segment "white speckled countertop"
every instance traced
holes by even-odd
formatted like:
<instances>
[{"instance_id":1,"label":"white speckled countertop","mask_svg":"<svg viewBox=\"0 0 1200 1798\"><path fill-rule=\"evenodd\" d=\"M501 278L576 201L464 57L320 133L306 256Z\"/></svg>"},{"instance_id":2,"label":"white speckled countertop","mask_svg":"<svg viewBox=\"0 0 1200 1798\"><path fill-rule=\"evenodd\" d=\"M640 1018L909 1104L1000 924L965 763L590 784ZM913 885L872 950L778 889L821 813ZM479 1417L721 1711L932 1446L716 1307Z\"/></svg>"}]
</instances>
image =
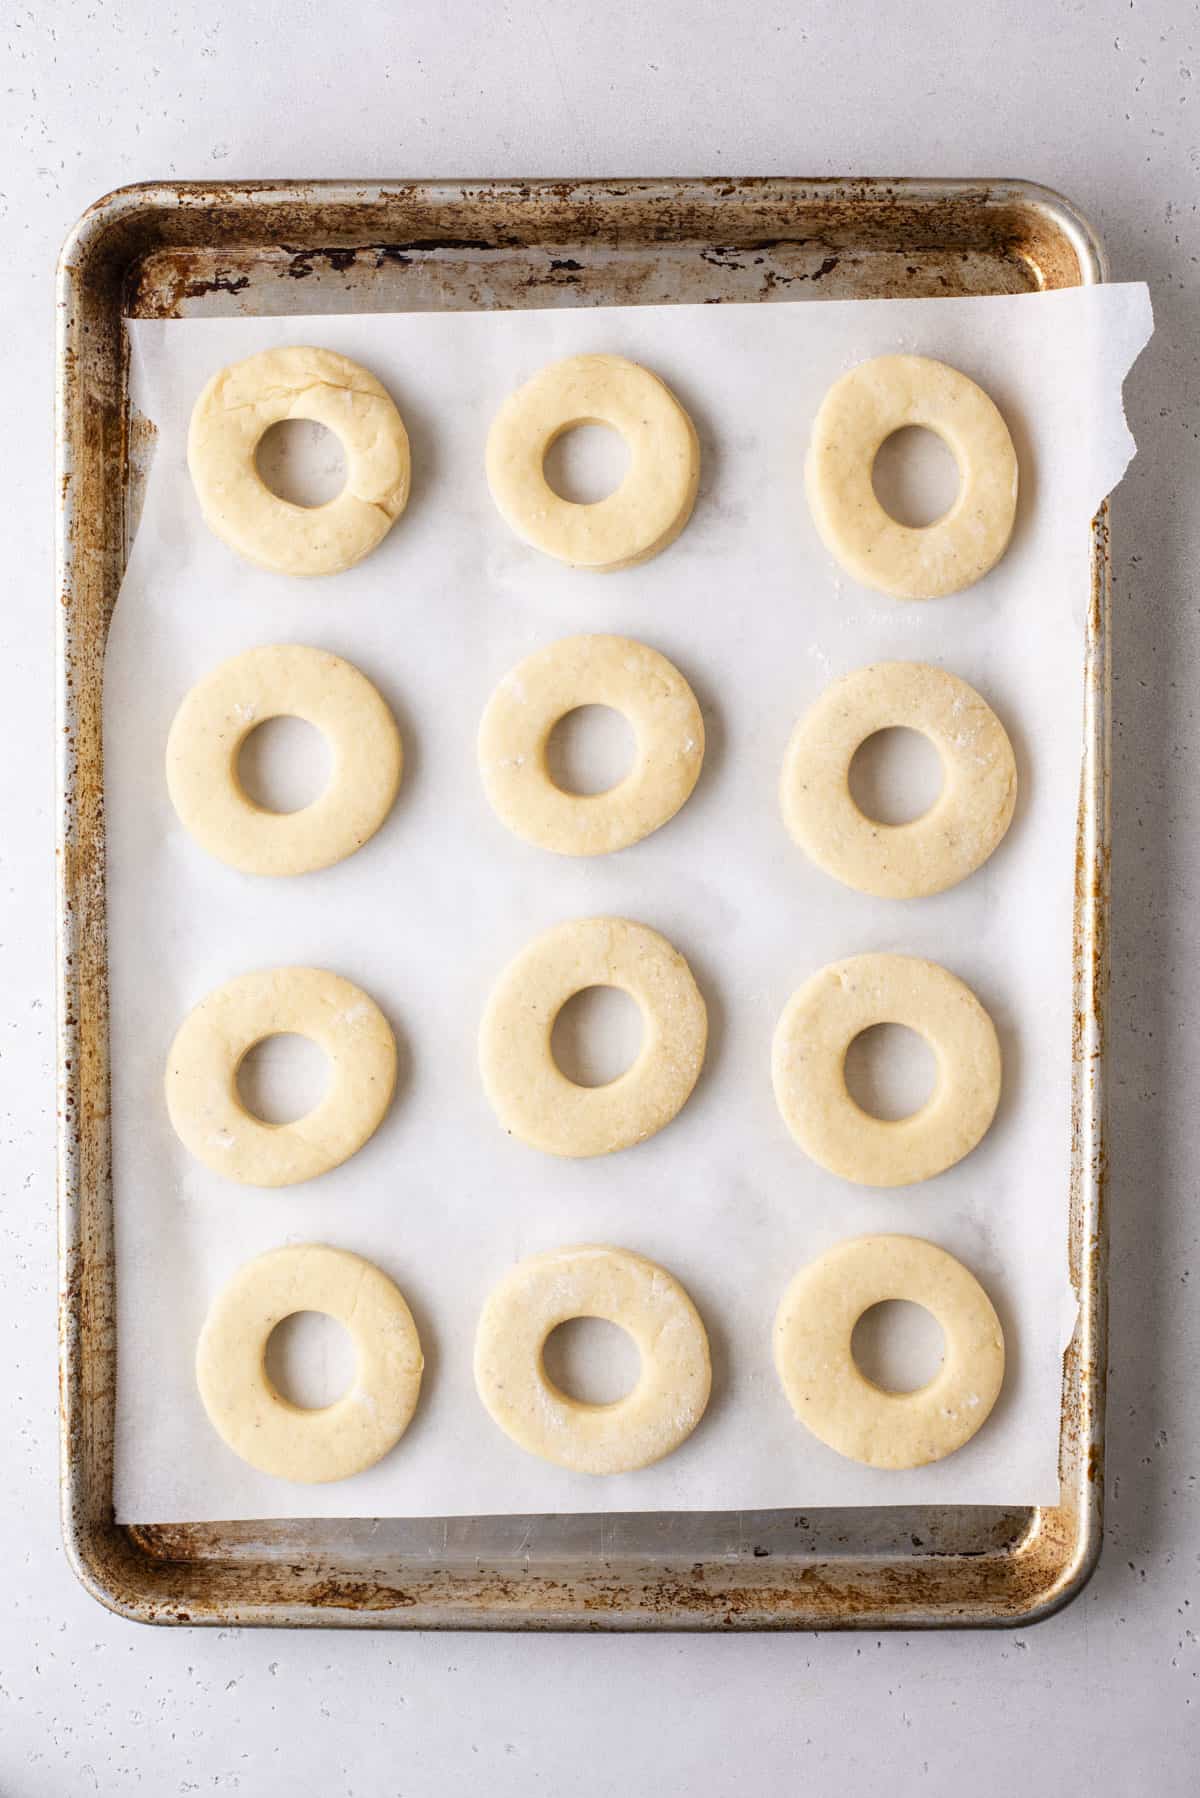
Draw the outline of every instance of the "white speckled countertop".
<instances>
[{"instance_id":1,"label":"white speckled countertop","mask_svg":"<svg viewBox=\"0 0 1200 1798\"><path fill-rule=\"evenodd\" d=\"M711 0L493 5L365 0L351 11L278 0L54 0L33 8L12 0L0 9L6 67L0 109L0 307L7 353L0 465L11 557L0 618L5 754L0 760L0 1153L3 1157L0 1516L5 1602L0 1613L0 1791L8 1798L233 1791L318 1797L571 1791L587 1798L659 1787L700 1797L749 1790L840 1795L1047 1792L1082 1783L1099 1795L1191 1793L1200 1739L1200 1329L1189 1287L1200 1282L1196 1005L1200 995L1200 617L1194 571L1200 564L1200 8L1190 0L1018 0L712 5ZM75 1584L58 1543L54 1358L51 549L52 269L62 236L87 203L117 184L156 177L476 174L1021 174L1060 188L1090 216L1108 244L1114 276L1151 282L1158 331L1131 384L1128 414L1141 451L1114 503L1116 658L1112 1184L1112 1356L1107 1549L1093 1584L1067 1612L1027 1632L941 1636L508 1638L141 1629L108 1616Z\"/></svg>"}]
</instances>

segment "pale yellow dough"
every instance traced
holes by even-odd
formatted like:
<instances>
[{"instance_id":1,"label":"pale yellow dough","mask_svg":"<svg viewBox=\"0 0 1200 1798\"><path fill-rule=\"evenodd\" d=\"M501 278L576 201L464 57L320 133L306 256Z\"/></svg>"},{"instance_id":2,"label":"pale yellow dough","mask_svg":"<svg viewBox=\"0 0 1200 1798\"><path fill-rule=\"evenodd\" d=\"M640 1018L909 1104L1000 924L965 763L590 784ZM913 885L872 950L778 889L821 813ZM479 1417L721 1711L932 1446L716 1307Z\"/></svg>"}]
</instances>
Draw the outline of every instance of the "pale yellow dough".
<instances>
[{"instance_id":1,"label":"pale yellow dough","mask_svg":"<svg viewBox=\"0 0 1200 1798\"><path fill-rule=\"evenodd\" d=\"M423 1361L417 1330L403 1295L379 1268L349 1251L316 1244L276 1248L243 1265L221 1291L209 1311L197 1346L196 1375L202 1400L212 1425L234 1453L262 1472L297 1483L320 1483L346 1478L373 1466L398 1442L411 1420L420 1390ZM337 1320L350 1334L356 1353L356 1371L348 1392L328 1406L308 1410L290 1403L272 1385L265 1368L266 1345L277 1324L302 1310L320 1312Z\"/></svg>"},{"instance_id":2,"label":"pale yellow dough","mask_svg":"<svg viewBox=\"0 0 1200 1798\"><path fill-rule=\"evenodd\" d=\"M540 847L565 855L585 856L608 853L634 844L668 821L689 797L698 778L704 754L704 724L696 699L680 672L661 654L631 639L613 636L583 635L562 640L526 658L498 684L480 724L478 751L484 787L495 812L515 834ZM625 715L636 738L635 763L627 776L608 791L587 795L566 792L551 779L546 762L547 745L556 724L571 711L586 705L607 705Z\"/></svg>"},{"instance_id":3,"label":"pale yellow dough","mask_svg":"<svg viewBox=\"0 0 1200 1798\"><path fill-rule=\"evenodd\" d=\"M311 347L290 347L267 350L221 370L204 388L193 409L188 436L188 464L205 520L216 535L250 562L283 573L305 577L345 571L375 549L407 505L410 482L410 451L403 420L383 385L363 367L336 352ZM275 495L260 478L255 461L259 441L270 427L287 419L307 419L325 426L340 439L348 472L343 490L326 504L312 507L297 506Z\"/></svg>"},{"instance_id":4,"label":"pale yellow dough","mask_svg":"<svg viewBox=\"0 0 1200 1798\"><path fill-rule=\"evenodd\" d=\"M784 761L780 795L784 821L792 837L824 871L856 890L887 897L908 898L935 894L961 881L986 861L1007 831L1016 801L1017 777L1012 747L1000 721L974 689L953 675L928 665L893 661L865 667L834 682L795 727ZM919 731L933 743L942 762L943 785L936 802L922 816L902 825L885 825L862 814L851 793L848 774L856 751L872 734L895 726Z\"/></svg>"},{"instance_id":5,"label":"pale yellow dough","mask_svg":"<svg viewBox=\"0 0 1200 1798\"><path fill-rule=\"evenodd\" d=\"M781 1384L798 1419L825 1444L850 1459L883 1469L909 1469L938 1461L964 1445L986 1421L1002 1386L1005 1363L1003 1334L995 1311L983 1287L954 1257L927 1241L898 1234L845 1240L794 1277L782 1300L774 1327L774 1357ZM942 1328L945 1346L943 1365L930 1383L909 1393L892 1393L867 1380L854 1361L850 1342L859 1317L880 1302L905 1300L927 1308Z\"/></svg>"},{"instance_id":6,"label":"pale yellow dough","mask_svg":"<svg viewBox=\"0 0 1200 1798\"><path fill-rule=\"evenodd\" d=\"M1018 486L1018 461L1006 423L989 396L965 375L940 361L912 355L886 355L861 363L836 381L824 398L815 420L806 463L806 487L813 518L827 548L856 580L897 598L924 599L950 595L976 582L992 568L1006 550L1014 523ZM940 436L954 455L961 483L955 502L944 516L926 527L903 526L883 509L875 495L872 478L876 454L888 436L909 425L925 427Z\"/></svg>"},{"instance_id":7,"label":"pale yellow dough","mask_svg":"<svg viewBox=\"0 0 1200 1798\"><path fill-rule=\"evenodd\" d=\"M513 530L532 546L575 567L609 572L647 560L669 546L688 521L694 504L699 476L699 445L691 419L664 383L647 369L618 355L579 355L544 367L506 400L491 426L486 449L487 477L496 506ZM559 497L544 478L543 462L555 439L577 425L605 423L623 435L630 455L630 466L618 490L599 502L582 505Z\"/></svg>"},{"instance_id":8,"label":"pale yellow dough","mask_svg":"<svg viewBox=\"0 0 1200 1798\"><path fill-rule=\"evenodd\" d=\"M172 1044L166 1072L166 1099L171 1122L184 1145L210 1169L237 1183L279 1188L313 1178L343 1163L368 1140L388 1110L396 1079L396 1046L391 1027L374 1001L354 984L328 971L301 967L284 967L240 976L211 992L186 1018ZM268 1036L291 1033L307 1036L324 1050L330 1062L329 1088L314 1110L288 1124L269 1124L251 1115L240 1102L236 1072L247 1053Z\"/></svg>"},{"instance_id":9,"label":"pale yellow dough","mask_svg":"<svg viewBox=\"0 0 1200 1798\"><path fill-rule=\"evenodd\" d=\"M638 923L603 917L562 923L537 937L507 966L487 1002L480 1033L480 1067L487 1096L503 1128L531 1146L562 1157L589 1157L608 1153L646 1140L672 1120L689 1097L703 1064L707 1033L706 1006L685 960L658 932ZM591 986L618 986L637 1001L644 1023L643 1045L633 1064L614 1081L595 1087L579 1086L562 1075L552 1055L551 1036L557 1013L573 995Z\"/></svg>"},{"instance_id":10,"label":"pale yellow dough","mask_svg":"<svg viewBox=\"0 0 1200 1798\"><path fill-rule=\"evenodd\" d=\"M176 812L192 836L213 856L246 873L284 877L324 868L353 853L377 831L391 808L402 773L401 737L389 709L371 682L349 663L327 652L295 644L254 648L219 665L190 690L177 713L168 736L166 762L168 788ZM291 813L277 813L256 805L244 792L238 774L238 755L248 735L266 720L286 715L302 719L325 734L332 752L333 770L326 787L310 805Z\"/></svg>"},{"instance_id":11,"label":"pale yellow dough","mask_svg":"<svg viewBox=\"0 0 1200 1798\"><path fill-rule=\"evenodd\" d=\"M570 1470L599 1475L630 1472L658 1461L678 1447L695 1428L706 1408L712 1380L706 1330L688 1294L668 1272L628 1250L586 1245L533 1256L514 1267L488 1297L477 1329L474 1364L477 1390L492 1418L520 1448ZM577 1317L602 1318L628 1331L641 1353L639 1381L626 1397L610 1404L589 1404L570 1397L548 1380L543 1361L543 1347L556 1326Z\"/></svg>"},{"instance_id":12,"label":"pale yellow dough","mask_svg":"<svg viewBox=\"0 0 1200 1798\"><path fill-rule=\"evenodd\" d=\"M979 1143L992 1121L1001 1091L1001 1053L992 1020L969 988L943 967L917 958L888 954L865 954L823 968L791 997L780 1019L773 1043L772 1074L778 1107L795 1140L819 1165L847 1180L868 1186L897 1187L928 1179L954 1165ZM846 1052L856 1036L879 1023L901 1023L922 1035L934 1052L937 1070L933 1094L914 1115L893 1122L874 1117L859 1108L847 1089L844 1070Z\"/></svg>"}]
</instances>

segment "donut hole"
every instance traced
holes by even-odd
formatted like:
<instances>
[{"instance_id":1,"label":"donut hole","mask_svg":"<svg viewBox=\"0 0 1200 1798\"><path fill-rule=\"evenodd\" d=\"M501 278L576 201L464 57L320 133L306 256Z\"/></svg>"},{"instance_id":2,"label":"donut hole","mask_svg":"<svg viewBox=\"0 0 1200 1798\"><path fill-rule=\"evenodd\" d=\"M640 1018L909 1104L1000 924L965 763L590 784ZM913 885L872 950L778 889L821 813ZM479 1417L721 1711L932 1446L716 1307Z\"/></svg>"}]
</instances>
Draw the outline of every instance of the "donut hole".
<instances>
[{"instance_id":1,"label":"donut hole","mask_svg":"<svg viewBox=\"0 0 1200 1798\"><path fill-rule=\"evenodd\" d=\"M545 754L546 768L551 781L564 792L584 796L607 792L626 778L631 769L636 749L636 742L632 728L622 713L607 705L591 704L575 708L560 718L547 739Z\"/></svg>"},{"instance_id":2,"label":"donut hole","mask_svg":"<svg viewBox=\"0 0 1200 1798\"><path fill-rule=\"evenodd\" d=\"M599 422L585 421L568 427L557 435L546 451L543 463L543 475L548 485L558 497L570 503L584 505L599 503L617 490L625 479L630 463L629 449L624 437L611 426Z\"/></svg>"},{"instance_id":3,"label":"donut hole","mask_svg":"<svg viewBox=\"0 0 1200 1798\"><path fill-rule=\"evenodd\" d=\"M321 1409L341 1398L354 1381L357 1357L351 1336L337 1319L321 1311L298 1311L281 1320L270 1333L264 1355L264 1366L270 1384L285 1401L304 1409Z\"/></svg>"},{"instance_id":4,"label":"donut hole","mask_svg":"<svg viewBox=\"0 0 1200 1798\"><path fill-rule=\"evenodd\" d=\"M633 1390L641 1374L641 1357L633 1337L622 1327L598 1317L577 1317L558 1325L550 1334L543 1347L543 1366L547 1379L562 1394L581 1403L602 1406L619 1402Z\"/></svg>"},{"instance_id":5,"label":"donut hole","mask_svg":"<svg viewBox=\"0 0 1200 1798\"><path fill-rule=\"evenodd\" d=\"M944 1334L935 1316L922 1305L906 1300L886 1300L872 1306L860 1316L852 1334L851 1351L860 1373L874 1385L890 1393L909 1393L930 1384L941 1368L945 1350Z\"/></svg>"},{"instance_id":6,"label":"donut hole","mask_svg":"<svg viewBox=\"0 0 1200 1798\"><path fill-rule=\"evenodd\" d=\"M332 757L325 735L301 718L282 716L265 720L245 737L238 756L237 777L243 792L251 803L266 811L285 814L304 809L319 797L332 773Z\"/></svg>"},{"instance_id":7,"label":"donut hole","mask_svg":"<svg viewBox=\"0 0 1200 1798\"><path fill-rule=\"evenodd\" d=\"M281 420L269 427L260 440L256 452L256 467L260 478L275 496L290 504L309 509L323 505L336 498L345 486L347 471L343 446L337 434L315 420L297 418Z\"/></svg>"},{"instance_id":8,"label":"donut hole","mask_svg":"<svg viewBox=\"0 0 1200 1798\"><path fill-rule=\"evenodd\" d=\"M960 486L959 470L952 451L938 434L922 426L905 426L888 435L879 448L872 468L872 482L876 499L889 516L904 527L919 529L928 527L943 518L954 505Z\"/></svg>"},{"instance_id":9,"label":"donut hole","mask_svg":"<svg viewBox=\"0 0 1200 1798\"><path fill-rule=\"evenodd\" d=\"M636 1001L621 988L606 986L590 986L573 995L560 1009L551 1034L551 1054L563 1076L577 1086L596 1087L609 1084L627 1071L639 1054L644 1036L644 1021Z\"/></svg>"},{"instance_id":10,"label":"donut hole","mask_svg":"<svg viewBox=\"0 0 1200 1798\"><path fill-rule=\"evenodd\" d=\"M329 1084L330 1062L323 1048L309 1038L292 1032L268 1036L248 1050L237 1070L237 1091L243 1107L260 1122L272 1125L286 1125L311 1113L321 1101Z\"/></svg>"},{"instance_id":11,"label":"donut hole","mask_svg":"<svg viewBox=\"0 0 1200 1798\"><path fill-rule=\"evenodd\" d=\"M891 727L874 732L858 747L849 767L848 782L853 802L866 817L883 825L900 826L922 817L935 805L943 786L944 774L940 756L932 741L921 732L905 727Z\"/></svg>"},{"instance_id":12,"label":"donut hole","mask_svg":"<svg viewBox=\"0 0 1200 1798\"><path fill-rule=\"evenodd\" d=\"M881 1023L860 1032L849 1045L844 1062L844 1079L851 1098L866 1114L883 1121L900 1121L919 1111L932 1095L937 1075L936 1059L927 1039L903 1024Z\"/></svg>"}]
</instances>

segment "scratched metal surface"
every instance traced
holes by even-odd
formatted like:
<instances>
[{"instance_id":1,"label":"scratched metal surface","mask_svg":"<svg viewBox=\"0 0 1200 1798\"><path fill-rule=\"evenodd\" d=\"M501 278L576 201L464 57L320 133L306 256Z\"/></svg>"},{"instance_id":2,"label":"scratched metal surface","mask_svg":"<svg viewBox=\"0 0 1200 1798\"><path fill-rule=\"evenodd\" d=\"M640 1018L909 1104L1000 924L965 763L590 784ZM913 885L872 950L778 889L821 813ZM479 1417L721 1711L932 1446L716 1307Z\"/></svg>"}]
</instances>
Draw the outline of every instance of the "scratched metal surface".
<instances>
[{"instance_id":1,"label":"scratched metal surface","mask_svg":"<svg viewBox=\"0 0 1200 1798\"><path fill-rule=\"evenodd\" d=\"M163 1623L516 1628L906 1628L1027 1622L1073 1597L1090 1573L1100 1546L1107 1335L1104 1103L1108 896L1109 669L1107 517L1093 525L1093 593L1085 665L1085 744L1077 848L1070 1265L1082 1301L1077 1333L1064 1358L1059 1505L1025 1509L966 1507L459 1519L291 1521L128 1528L114 1525L111 1506L115 1357L108 1081L101 713L104 646L147 458L145 426L127 416L124 318L1023 292L1102 280L1103 258L1089 227L1056 195L1020 182L690 180L601 182L165 184L121 190L90 209L67 241L58 272L59 1172L62 1499L65 1542L79 1576L100 1601L130 1618Z\"/></svg>"}]
</instances>

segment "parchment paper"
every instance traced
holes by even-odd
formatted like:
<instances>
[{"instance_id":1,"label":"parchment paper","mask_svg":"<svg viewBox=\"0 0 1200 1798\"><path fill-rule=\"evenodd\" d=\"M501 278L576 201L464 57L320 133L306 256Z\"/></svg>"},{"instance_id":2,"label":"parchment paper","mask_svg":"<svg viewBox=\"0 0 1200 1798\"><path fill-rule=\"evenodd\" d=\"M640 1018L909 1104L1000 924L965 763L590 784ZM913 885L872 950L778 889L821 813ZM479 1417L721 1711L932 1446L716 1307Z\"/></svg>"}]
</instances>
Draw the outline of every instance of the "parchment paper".
<instances>
[{"instance_id":1,"label":"parchment paper","mask_svg":"<svg viewBox=\"0 0 1200 1798\"><path fill-rule=\"evenodd\" d=\"M1132 455L1120 383L1152 329L1144 286L1004 298L132 323L134 400L160 433L146 501L108 646L105 723L119 1357L116 1510L121 1521L802 1506L923 1502L1034 1503L1055 1501L1061 1355L1076 1315L1066 1269L1071 1033L1071 914L1091 516ZM980 873L939 898L892 903L849 892L818 871L785 835L776 804L780 762L793 722L834 675L885 657L930 660L976 684L1006 723L1020 762L1020 799L1009 837ZM565 1473L519 1451L483 1413L470 1376L474 1325L484 1295L513 1260L548 1247L591 1241L621 1243L660 1261L687 1285L710 1329L716 1378L709 1414L685 1447L651 1470L603 1480ZM556 920L604 912L652 923L686 954L711 1008L709 1059L694 1097L671 1127L631 1152L572 1164L507 1138L487 1106L476 1067L476 1026L492 980L521 945ZM408 763L394 815L367 848L332 870L287 881L245 878L205 855L174 818L162 773L167 727L191 683L224 657L269 641L300 641L344 654L379 685L401 721ZM259 1475L227 1451L205 1420L192 1373L194 1346L209 1300L240 1262L276 1244L308 1240L340 1243L380 1263L409 1297L428 1356L420 1411L404 1442L373 1471L333 1486L300 1487ZM872 1472L829 1452L793 1420L770 1363L771 1320L791 1273L837 1240L870 1230L926 1235L966 1260L998 1304L1008 1343L1008 1379L993 1418L970 1445L938 1466L909 1473ZM996 1123L980 1148L949 1173L912 1189L870 1192L823 1173L789 1139L768 1076L771 1035L788 994L825 961L874 948L931 956L964 977L993 1015L1002 1038L1006 1083ZM1011 552L980 586L945 601L902 604L844 578L816 538L802 492L808 426L828 385L858 359L900 349L942 357L981 382L1007 416L1021 459L1021 506ZM206 531L185 470L185 426L196 393L217 367L271 345L311 341L367 363L394 394L413 436L412 504L379 551L345 576L308 582L250 569ZM239 972L291 962L330 967L366 987L393 1020L403 1069L392 1113L368 1145L336 1173L277 1193L232 1186L193 1161L172 1134L161 1095L164 1061L177 1024L208 991ZM533 648L580 630L620 632L654 644L686 673L706 710L709 749L698 790L673 823L633 850L605 858L562 860L520 843L490 813L476 772L476 723L497 680ZM483 473L485 431L503 396L547 361L589 349L643 360L667 380L698 424L704 468L695 518L670 551L643 567L605 577L571 571L520 544L494 510Z\"/></svg>"}]
</instances>

